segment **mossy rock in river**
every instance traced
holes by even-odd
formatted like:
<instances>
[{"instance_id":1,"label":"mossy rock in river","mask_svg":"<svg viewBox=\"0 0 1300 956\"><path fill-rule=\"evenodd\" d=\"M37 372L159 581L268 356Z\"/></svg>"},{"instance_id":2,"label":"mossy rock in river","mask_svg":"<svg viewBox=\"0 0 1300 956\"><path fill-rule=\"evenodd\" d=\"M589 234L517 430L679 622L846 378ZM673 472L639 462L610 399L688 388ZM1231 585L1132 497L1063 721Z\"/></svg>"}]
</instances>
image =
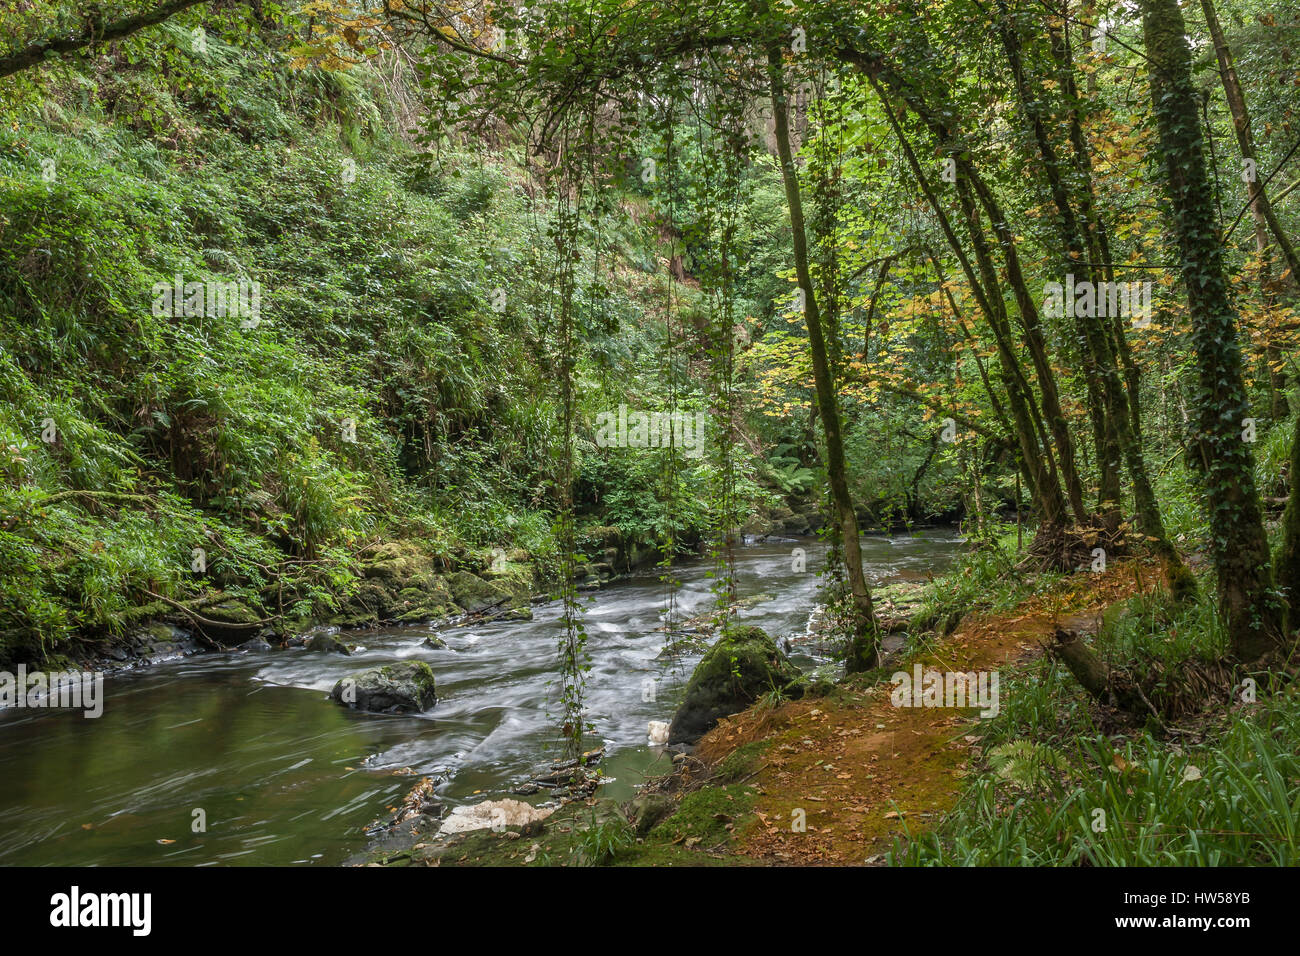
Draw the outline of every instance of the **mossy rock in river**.
<instances>
[{"instance_id":1,"label":"mossy rock in river","mask_svg":"<svg viewBox=\"0 0 1300 956\"><path fill-rule=\"evenodd\" d=\"M435 674L426 662L405 661L358 672L336 683L330 695L334 701L369 712L383 713L423 712L436 702Z\"/></svg>"},{"instance_id":2,"label":"mossy rock in river","mask_svg":"<svg viewBox=\"0 0 1300 956\"><path fill-rule=\"evenodd\" d=\"M485 580L469 572L462 571L452 575L449 584L456 603L470 614L480 613L506 603L512 599L511 591L497 583Z\"/></svg>"},{"instance_id":3,"label":"mossy rock in river","mask_svg":"<svg viewBox=\"0 0 1300 956\"><path fill-rule=\"evenodd\" d=\"M385 581L396 590L409 585L418 576L431 570L433 563L432 559L412 543L398 541L379 545L361 566L361 575L368 579L380 579Z\"/></svg>"},{"instance_id":4,"label":"mossy rock in river","mask_svg":"<svg viewBox=\"0 0 1300 956\"><path fill-rule=\"evenodd\" d=\"M516 607L528 604L536 585L536 574L531 564L502 561L483 573L484 578L509 592L511 596L511 605Z\"/></svg>"},{"instance_id":5,"label":"mossy rock in river","mask_svg":"<svg viewBox=\"0 0 1300 956\"><path fill-rule=\"evenodd\" d=\"M669 729L669 743L694 743L722 718L743 711L771 690L778 690L787 697L802 697L808 685L798 669L784 657L771 637L758 627L742 626L729 629L703 657L693 673Z\"/></svg>"},{"instance_id":6,"label":"mossy rock in river","mask_svg":"<svg viewBox=\"0 0 1300 956\"><path fill-rule=\"evenodd\" d=\"M350 656L355 648L340 641L330 633L318 633L312 636L306 647L307 651L325 653L336 653L346 656Z\"/></svg>"},{"instance_id":7,"label":"mossy rock in river","mask_svg":"<svg viewBox=\"0 0 1300 956\"><path fill-rule=\"evenodd\" d=\"M206 638L225 644L232 644L248 640L257 632L254 626L262 621L261 616L242 600L230 599L206 608L202 611L203 619L197 626Z\"/></svg>"}]
</instances>

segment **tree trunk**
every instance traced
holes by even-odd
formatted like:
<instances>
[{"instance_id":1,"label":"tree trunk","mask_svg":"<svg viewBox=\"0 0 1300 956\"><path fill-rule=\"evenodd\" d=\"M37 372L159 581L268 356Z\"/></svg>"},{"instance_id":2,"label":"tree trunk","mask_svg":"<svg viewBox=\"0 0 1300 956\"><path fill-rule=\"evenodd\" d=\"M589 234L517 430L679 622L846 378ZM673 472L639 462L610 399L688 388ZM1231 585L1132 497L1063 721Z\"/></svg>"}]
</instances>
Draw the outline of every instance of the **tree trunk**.
<instances>
[{"instance_id":1,"label":"tree trunk","mask_svg":"<svg viewBox=\"0 0 1300 956\"><path fill-rule=\"evenodd\" d=\"M40 64L48 57L73 53L95 45L113 42L160 23L192 7L199 5L205 0L171 0L149 11L128 16L112 22L105 22L97 6L82 4L89 12L87 16L87 27L83 32L71 35L50 35L0 59L0 79Z\"/></svg>"},{"instance_id":2,"label":"tree trunk","mask_svg":"<svg viewBox=\"0 0 1300 956\"><path fill-rule=\"evenodd\" d=\"M1107 225L1096 201L1091 153L1084 133L1080 111L1081 98L1078 93L1068 30L1063 23L1059 28L1049 20L1047 29L1051 40L1049 48L1057 68L1057 78L1068 104L1069 136L1076 171L1081 181L1081 186L1077 191L1079 215L1084 224L1094 270L1106 281L1114 281L1114 270ZM1119 358L1124 374L1131 431L1138 444L1143 444L1140 409L1140 371L1132 356L1122 317L1114 315L1110 330L1114 339L1114 352ZM1095 75L1089 74L1090 84L1095 84ZM1095 85L1090 85L1090 92L1095 93Z\"/></svg>"},{"instance_id":3,"label":"tree trunk","mask_svg":"<svg viewBox=\"0 0 1300 956\"><path fill-rule=\"evenodd\" d=\"M1014 350L994 267L968 192L963 192L963 209L980 270L978 277L959 240L948 216L934 191L887 100L871 60L854 58L852 62L865 72L897 137L905 157L943 232L949 247L959 262L976 301L989 323L999 352L1001 376L1016 434L1021 446L1021 466L1029 483L1033 502L1042 512L1044 522L1049 526L1062 527L1067 523L1066 506L1049 449L1040 446L1033 414L1033 397Z\"/></svg>"},{"instance_id":4,"label":"tree trunk","mask_svg":"<svg viewBox=\"0 0 1300 956\"><path fill-rule=\"evenodd\" d=\"M1216 53L1223 89L1232 116L1234 129L1243 161L1249 161L1253 165L1257 162L1248 109L1243 91L1236 73L1232 55L1219 22L1212 0L1200 0ZM1293 284L1300 284L1300 260L1289 238L1281 228L1264 189L1262 171L1256 170L1256 174L1247 182L1250 210L1258 226L1266 225L1283 255Z\"/></svg>"},{"instance_id":5,"label":"tree trunk","mask_svg":"<svg viewBox=\"0 0 1300 956\"><path fill-rule=\"evenodd\" d=\"M1057 222L1066 255L1062 273L1085 272L1094 282L1098 278L1095 261L1089 266L1085 230L1075 213L1061 169L1061 162L1049 135L1040 94L1030 90L1018 28L1008 15L1005 2L998 1L1000 14L998 31L1011 72L1021 114L1037 148L1057 216ZM1083 317L1075 315L1075 333L1087 385L1088 405L1093 423L1100 477L1099 509L1117 526L1120 503L1121 449L1118 428L1112 417L1117 403L1110 393L1116 383L1112 381L1113 359L1108 329L1101 317Z\"/></svg>"},{"instance_id":6,"label":"tree trunk","mask_svg":"<svg viewBox=\"0 0 1300 956\"><path fill-rule=\"evenodd\" d=\"M1162 559L1173 592L1181 599L1195 593L1195 581L1167 537L1142 450L1139 423L1131 402L1136 401L1136 377L1131 378L1127 391L1121 378L1118 355L1127 351L1122 320L1115 316L1110 324L1097 317L1079 319L1080 334L1094 364L1100 415L1093 418L1104 434L1098 444L1102 514L1114 521L1108 501L1118 506L1120 455L1133 483L1136 524ZM1079 205L1078 214L1057 153L1049 137L1041 105L1031 93L1017 26L1007 17L1001 29L1003 43L1021 101L1021 108L1037 145L1059 219L1062 238L1069 257L1066 266L1082 267L1086 255L1091 261L1087 272L1095 283L1112 280L1108 244L1092 200L1091 163L1075 103L1076 96L1068 50L1062 35L1052 32L1051 53L1064 94L1071 99L1070 141L1075 153L1074 165L1084 181L1084 188L1074 191ZM1008 271L1014 278L1020 272L1012 250L1008 255ZM999 8L1006 14L1005 4L999 2Z\"/></svg>"},{"instance_id":7,"label":"tree trunk","mask_svg":"<svg viewBox=\"0 0 1300 956\"><path fill-rule=\"evenodd\" d=\"M848 486L837 396L810 269L800 190L790 143L788 100L784 82L781 51L775 48L769 51L769 70L776 142L792 229L792 242L797 278L804 295L805 312L818 406L827 448L827 469L832 499L835 507L846 571L852 599L851 643L846 656L846 671L851 673L869 670L878 664L879 634L871 597L863 569L857 517Z\"/></svg>"},{"instance_id":8,"label":"tree trunk","mask_svg":"<svg viewBox=\"0 0 1300 956\"><path fill-rule=\"evenodd\" d=\"M979 180L975 182L976 191L1002 248L1006 268L1005 272L1016 300L1021 324L1037 376L1044 415L1050 428L1061 468L1061 478L1077 523L1084 524L1088 516L1083 499L1083 488L1076 464L1073 441L1060 402L1055 378L1042 329L1037 304L1025 281L1020 265L1014 237L1004 215L992 194Z\"/></svg>"},{"instance_id":9,"label":"tree trunk","mask_svg":"<svg viewBox=\"0 0 1300 956\"><path fill-rule=\"evenodd\" d=\"M1132 713L1140 713L1146 703L1139 691L1127 682L1115 679L1102 660L1083 642L1083 636L1078 632L1057 627L1048 651L1054 658L1063 662L1083 688L1099 702L1108 704L1113 703Z\"/></svg>"},{"instance_id":10,"label":"tree trunk","mask_svg":"<svg viewBox=\"0 0 1300 956\"><path fill-rule=\"evenodd\" d=\"M1232 118L1233 125L1244 167L1249 164L1256 174L1247 180L1249 208L1254 226L1257 251L1261 259L1261 289L1267 302L1272 303L1276 298L1276 289L1270 277L1272 256L1268 236L1272 235L1285 261L1291 286L1300 290L1300 262L1289 238L1281 228L1265 190L1261 171L1257 169L1257 160L1250 117L1244 93L1235 70L1232 54L1222 30L1212 0L1200 0L1216 54L1222 85ZM1264 357L1269 385L1270 415L1275 421L1285 418L1289 412L1284 392L1285 380L1278 370L1281 355L1272 343L1272 328L1266 334Z\"/></svg>"},{"instance_id":11,"label":"tree trunk","mask_svg":"<svg viewBox=\"0 0 1300 956\"><path fill-rule=\"evenodd\" d=\"M1208 505L1212 559L1217 572L1220 607L1225 614L1234 653L1243 660L1258 660L1282 644L1285 628L1285 608L1275 597L1267 542L1249 445L1243 439L1243 419L1249 416L1236 319L1223 267L1222 249L1206 167L1185 25L1177 0L1140 0L1152 105L1158 129L1167 190L1175 219L1173 227L1181 255L1181 274L1186 285L1199 380L1196 408L1198 436L1207 466L1204 491Z\"/></svg>"},{"instance_id":12,"label":"tree trunk","mask_svg":"<svg viewBox=\"0 0 1300 956\"><path fill-rule=\"evenodd\" d=\"M1297 620L1294 614L1300 601L1300 415L1297 415L1290 462L1289 479L1290 492L1283 518L1283 539L1275 564L1277 582L1292 612L1292 621Z\"/></svg>"}]
</instances>

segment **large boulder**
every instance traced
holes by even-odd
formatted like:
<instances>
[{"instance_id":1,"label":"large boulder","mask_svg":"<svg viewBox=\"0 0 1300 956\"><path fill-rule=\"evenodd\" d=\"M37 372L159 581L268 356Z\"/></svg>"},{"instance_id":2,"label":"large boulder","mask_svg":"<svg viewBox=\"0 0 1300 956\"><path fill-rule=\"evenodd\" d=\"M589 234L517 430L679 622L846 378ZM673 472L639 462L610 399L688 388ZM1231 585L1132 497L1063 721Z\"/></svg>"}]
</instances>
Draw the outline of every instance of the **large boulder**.
<instances>
[{"instance_id":1,"label":"large boulder","mask_svg":"<svg viewBox=\"0 0 1300 956\"><path fill-rule=\"evenodd\" d=\"M358 672L336 683L330 697L337 702L369 712L383 713L423 712L436 702L435 678L432 670L426 662L404 661Z\"/></svg>"},{"instance_id":2,"label":"large boulder","mask_svg":"<svg viewBox=\"0 0 1300 956\"><path fill-rule=\"evenodd\" d=\"M325 653L336 653L346 656L350 656L354 648L345 644L329 633L320 632L313 635L306 645L307 651Z\"/></svg>"},{"instance_id":3,"label":"large boulder","mask_svg":"<svg viewBox=\"0 0 1300 956\"><path fill-rule=\"evenodd\" d=\"M790 697L801 697L807 685L799 670L780 652L773 639L759 627L741 626L729 629L705 654L691 676L681 703L673 717L668 736L670 743L694 743L722 718L742 711L775 688Z\"/></svg>"},{"instance_id":4,"label":"large boulder","mask_svg":"<svg viewBox=\"0 0 1300 956\"><path fill-rule=\"evenodd\" d=\"M413 578L430 570L433 561L416 546L408 542L388 542L377 547L363 563L360 570L363 577L383 580L396 591L409 585Z\"/></svg>"},{"instance_id":5,"label":"large boulder","mask_svg":"<svg viewBox=\"0 0 1300 956\"><path fill-rule=\"evenodd\" d=\"M198 627L205 637L222 644L234 644L247 641L251 638L256 630L255 625L261 622L261 616L246 603L237 599L230 599L204 609Z\"/></svg>"},{"instance_id":6,"label":"large boulder","mask_svg":"<svg viewBox=\"0 0 1300 956\"><path fill-rule=\"evenodd\" d=\"M626 550L626 563L629 571L641 569L652 565L660 559L660 554L652 544L634 543L628 546Z\"/></svg>"},{"instance_id":7,"label":"large boulder","mask_svg":"<svg viewBox=\"0 0 1300 956\"><path fill-rule=\"evenodd\" d=\"M417 623L444 620L461 614L461 609L454 603L451 592L443 578L431 573L425 573L416 576L408 587L401 590L397 596L401 608L395 619L401 623Z\"/></svg>"},{"instance_id":8,"label":"large boulder","mask_svg":"<svg viewBox=\"0 0 1300 956\"><path fill-rule=\"evenodd\" d=\"M453 575L449 582L455 603L471 614L477 614L497 607L510 601L512 596L508 589L495 582L485 580L469 572L461 571Z\"/></svg>"}]
</instances>

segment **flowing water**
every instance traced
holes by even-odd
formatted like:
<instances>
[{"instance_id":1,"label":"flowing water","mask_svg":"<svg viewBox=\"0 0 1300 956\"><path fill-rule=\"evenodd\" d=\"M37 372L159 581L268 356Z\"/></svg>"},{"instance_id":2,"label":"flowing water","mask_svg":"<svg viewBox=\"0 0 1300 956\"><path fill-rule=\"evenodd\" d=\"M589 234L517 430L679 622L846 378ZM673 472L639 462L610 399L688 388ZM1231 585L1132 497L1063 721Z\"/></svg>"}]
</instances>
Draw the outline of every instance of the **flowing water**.
<instances>
[{"instance_id":1,"label":"flowing water","mask_svg":"<svg viewBox=\"0 0 1300 956\"><path fill-rule=\"evenodd\" d=\"M126 865L337 864L366 845L365 826L387 817L420 776L435 775L440 799L448 805L501 797L556 755L558 604L534 607L534 620L443 629L444 650L421 646L431 628L389 628L345 635L365 648L349 658L300 650L199 656L106 678L103 716L87 720L79 710L0 710L0 865ZM607 585L593 594L586 615L591 666L585 695L596 738L607 746L605 797L626 798L644 778L669 770L670 754L647 745L647 721L669 719L698 655L670 664L657 659L663 646L664 586L653 573ZM791 658L806 670L831 666L806 640L825 548L813 539L746 546L736 552L739 619L796 641ZM438 702L421 716L368 715L343 708L326 698L335 681L357 670L405 659L427 660L437 677ZM947 530L863 539L864 560L877 583L940 571L960 549L960 539ZM709 561L697 560L679 565L676 604L682 619L707 612L712 600ZM806 549L807 571L794 571L793 548ZM206 818L206 832L194 832L194 821Z\"/></svg>"}]
</instances>

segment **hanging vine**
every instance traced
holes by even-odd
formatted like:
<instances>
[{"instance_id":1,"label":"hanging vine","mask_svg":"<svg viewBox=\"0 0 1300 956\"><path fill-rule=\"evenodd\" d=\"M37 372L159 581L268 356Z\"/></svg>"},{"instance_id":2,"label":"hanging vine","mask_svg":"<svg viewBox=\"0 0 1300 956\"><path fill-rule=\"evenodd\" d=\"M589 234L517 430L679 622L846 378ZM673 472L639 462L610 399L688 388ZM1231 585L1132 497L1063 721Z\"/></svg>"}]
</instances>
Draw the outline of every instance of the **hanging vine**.
<instances>
[{"instance_id":1,"label":"hanging vine","mask_svg":"<svg viewBox=\"0 0 1300 956\"><path fill-rule=\"evenodd\" d=\"M575 265L579 258L579 231L581 219L581 186L562 179L555 198L556 213L552 233L558 256L557 294L558 302L555 326L556 367L559 393L561 428L554 481L558 493L556 535L560 556L561 630L559 634L561 729L566 755L575 760L582 752L585 733L588 729L584 705L585 675L590 669L590 659L586 649L587 637L576 580L578 556L573 502L574 462L573 434L576 404L574 386L575 355L573 338Z\"/></svg>"},{"instance_id":2,"label":"hanging vine","mask_svg":"<svg viewBox=\"0 0 1300 956\"><path fill-rule=\"evenodd\" d=\"M658 566L663 598L663 629L665 636L664 658L678 668L682 654L682 634L677 605L678 581L674 572L674 560L679 544L675 507L681 493L677 422L680 414L679 399L679 339L677 330L676 273L674 261L677 241L676 206L676 167L675 140L678 92L674 86L654 118L654 123L663 140L667 200L663 232L669 244L666 266L666 297L664 319L664 359L662 363L667 375L670 436L667 456L663 456L657 500L662 510L658 530L658 544L661 557Z\"/></svg>"},{"instance_id":3,"label":"hanging vine","mask_svg":"<svg viewBox=\"0 0 1300 956\"><path fill-rule=\"evenodd\" d=\"M737 477L736 447L738 414L735 373L735 333L736 233L738 225L743 169L749 142L745 126L747 100L738 93L744 88L737 73L741 65L718 63L712 66L724 74L697 112L698 147L701 161L696 207L705 210L700 230L703 241L698 266L708 310L706 353L709 359L708 390L717 432L711 455L712 476L709 513L711 518L710 543L714 600L713 628L722 631L729 627L736 612L735 536L742 517L736 495Z\"/></svg>"}]
</instances>

